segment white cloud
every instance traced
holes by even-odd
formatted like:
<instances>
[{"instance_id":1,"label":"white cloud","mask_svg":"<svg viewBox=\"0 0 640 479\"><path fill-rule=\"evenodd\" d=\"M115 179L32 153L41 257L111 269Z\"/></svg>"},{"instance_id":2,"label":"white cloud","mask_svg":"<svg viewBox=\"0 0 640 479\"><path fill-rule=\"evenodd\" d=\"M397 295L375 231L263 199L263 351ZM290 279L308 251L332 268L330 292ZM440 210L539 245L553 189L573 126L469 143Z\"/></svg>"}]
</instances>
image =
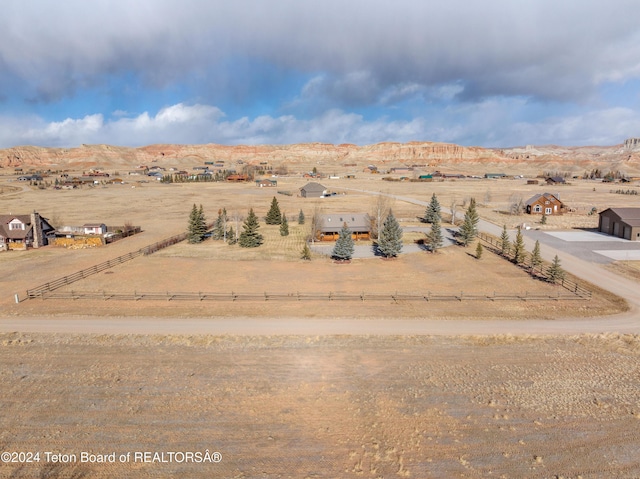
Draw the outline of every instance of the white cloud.
<instances>
[{"instance_id":1,"label":"white cloud","mask_svg":"<svg viewBox=\"0 0 640 479\"><path fill-rule=\"evenodd\" d=\"M115 117L106 121L100 114L48 123L37 117L10 118L0 116L0 148L21 144L70 147L85 143L105 143L132 146L160 143L281 144L313 142L370 144L385 141L438 141L462 144L504 147L528 144L550 144L575 145L588 144L611 145L621 143L626 137L635 136L640 129L640 113L628 108L605 108L565 117L558 116L529 121L516 119L529 107L524 99L513 100L505 98L488 100L475 104L463 104L449 107L433 116L423 115L407 120L394 120L383 117L369 120L360 115L335 109L308 119L303 119L290 115L276 117L265 115L254 118L227 120L221 110L213 106L179 104L167 107L152 115L146 112L135 117Z\"/></svg>"}]
</instances>

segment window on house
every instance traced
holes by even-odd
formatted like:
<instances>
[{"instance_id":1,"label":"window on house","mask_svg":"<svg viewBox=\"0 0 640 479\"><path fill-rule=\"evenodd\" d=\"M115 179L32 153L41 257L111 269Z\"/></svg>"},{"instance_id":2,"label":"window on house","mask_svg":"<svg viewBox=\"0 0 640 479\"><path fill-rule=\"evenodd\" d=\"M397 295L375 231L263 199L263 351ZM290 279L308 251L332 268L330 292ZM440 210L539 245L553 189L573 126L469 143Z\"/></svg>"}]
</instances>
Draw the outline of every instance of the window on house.
<instances>
[{"instance_id":1,"label":"window on house","mask_svg":"<svg viewBox=\"0 0 640 479\"><path fill-rule=\"evenodd\" d=\"M23 230L24 228L24 224L22 223L10 223L10 230Z\"/></svg>"},{"instance_id":2,"label":"window on house","mask_svg":"<svg viewBox=\"0 0 640 479\"><path fill-rule=\"evenodd\" d=\"M550 214L552 213L552 209L548 207L549 208L545 208L545 214Z\"/></svg>"},{"instance_id":3,"label":"window on house","mask_svg":"<svg viewBox=\"0 0 640 479\"><path fill-rule=\"evenodd\" d=\"M541 210L542 210L540 205L535 205L534 210L534 212L541 212Z\"/></svg>"}]
</instances>

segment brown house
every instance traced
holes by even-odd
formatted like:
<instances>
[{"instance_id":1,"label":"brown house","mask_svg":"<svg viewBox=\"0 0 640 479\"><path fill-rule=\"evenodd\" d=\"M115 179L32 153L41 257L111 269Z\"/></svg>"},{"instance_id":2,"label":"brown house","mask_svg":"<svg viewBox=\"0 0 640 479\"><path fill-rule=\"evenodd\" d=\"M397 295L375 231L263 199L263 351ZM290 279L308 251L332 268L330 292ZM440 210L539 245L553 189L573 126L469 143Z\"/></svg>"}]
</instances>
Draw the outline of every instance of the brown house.
<instances>
[{"instance_id":1,"label":"brown house","mask_svg":"<svg viewBox=\"0 0 640 479\"><path fill-rule=\"evenodd\" d=\"M629 240L640 241L640 208L627 207L625 208L609 208L599 213L599 225L598 230L604 233Z\"/></svg>"},{"instance_id":2,"label":"brown house","mask_svg":"<svg viewBox=\"0 0 640 479\"><path fill-rule=\"evenodd\" d=\"M55 228L49 223L47 219L43 218L36 212L29 215L0 215L0 250L25 250L29 247L37 248L48 244L50 239L52 239Z\"/></svg>"},{"instance_id":3,"label":"brown house","mask_svg":"<svg viewBox=\"0 0 640 479\"><path fill-rule=\"evenodd\" d=\"M563 213L567 210L565 206L557 196L550 193L536 194L525 203L527 214L554 215L558 215Z\"/></svg>"},{"instance_id":4,"label":"brown house","mask_svg":"<svg viewBox=\"0 0 640 479\"><path fill-rule=\"evenodd\" d=\"M237 174L230 174L226 179L227 182L244 182L248 181L248 177L247 175Z\"/></svg>"},{"instance_id":5,"label":"brown house","mask_svg":"<svg viewBox=\"0 0 640 479\"><path fill-rule=\"evenodd\" d=\"M370 239L371 224L371 220L368 214L364 213L339 213L337 214L328 214L320 215L320 219L316 236L318 240L325 241L333 241L337 240L341 229L346 225L351 232L353 240L366 240Z\"/></svg>"}]
</instances>

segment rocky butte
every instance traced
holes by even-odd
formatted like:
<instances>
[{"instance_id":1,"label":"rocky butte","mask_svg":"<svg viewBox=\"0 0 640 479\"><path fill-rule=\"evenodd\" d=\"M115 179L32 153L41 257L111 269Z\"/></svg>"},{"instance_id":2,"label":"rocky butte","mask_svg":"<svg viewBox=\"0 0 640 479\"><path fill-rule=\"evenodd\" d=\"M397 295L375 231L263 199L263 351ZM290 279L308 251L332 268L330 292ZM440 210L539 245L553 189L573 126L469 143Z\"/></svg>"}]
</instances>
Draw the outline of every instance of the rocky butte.
<instances>
[{"instance_id":1,"label":"rocky butte","mask_svg":"<svg viewBox=\"0 0 640 479\"><path fill-rule=\"evenodd\" d=\"M630 138L622 145L599 147L532 146L497 149L477 147L467 147L453 144L432 142L414 142L404 143L386 142L369 145L311 143L287 145L245 145L229 146L213 144L193 145L159 144L135 148L106 145L83 145L73 148L50 148L30 146L23 146L0 150L0 166L6 168L24 167L39 169L80 169L99 168L108 169L121 168L128 169L157 162L161 164L173 164L184 167L201 164L205 161L222 160L229 164L258 164L266 162L275 166L283 164L295 169L296 165L321 164L365 166L372 163L385 166L410 165L416 164L435 169L443 166L460 167L464 165L485 166L492 169L519 165L551 170L577 170L597 167L637 174L640 170L640 138Z\"/></svg>"}]
</instances>

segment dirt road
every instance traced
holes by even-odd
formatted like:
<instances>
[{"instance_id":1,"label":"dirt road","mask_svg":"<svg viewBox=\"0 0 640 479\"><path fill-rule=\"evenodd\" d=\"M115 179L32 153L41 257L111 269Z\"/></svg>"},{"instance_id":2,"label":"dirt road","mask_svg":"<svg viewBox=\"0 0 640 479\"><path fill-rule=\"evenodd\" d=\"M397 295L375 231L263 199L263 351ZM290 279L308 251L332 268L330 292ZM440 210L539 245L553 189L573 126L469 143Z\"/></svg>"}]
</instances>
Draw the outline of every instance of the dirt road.
<instances>
[{"instance_id":1,"label":"dirt road","mask_svg":"<svg viewBox=\"0 0 640 479\"><path fill-rule=\"evenodd\" d=\"M111 318L86 317L68 318L25 318L0 320L0 332L14 332L120 334L178 334L185 335L196 334L260 336L285 335L379 335L384 336L407 335L424 335L445 336L486 334L491 335L505 334L518 335L568 335L611 332L626 333L640 333L640 321L635 311L615 316L584 319L511 321L507 320L485 320L381 319L366 320L341 318L333 319L267 318L206 318L192 319L131 317Z\"/></svg>"}]
</instances>

